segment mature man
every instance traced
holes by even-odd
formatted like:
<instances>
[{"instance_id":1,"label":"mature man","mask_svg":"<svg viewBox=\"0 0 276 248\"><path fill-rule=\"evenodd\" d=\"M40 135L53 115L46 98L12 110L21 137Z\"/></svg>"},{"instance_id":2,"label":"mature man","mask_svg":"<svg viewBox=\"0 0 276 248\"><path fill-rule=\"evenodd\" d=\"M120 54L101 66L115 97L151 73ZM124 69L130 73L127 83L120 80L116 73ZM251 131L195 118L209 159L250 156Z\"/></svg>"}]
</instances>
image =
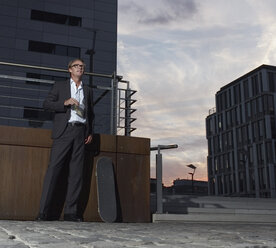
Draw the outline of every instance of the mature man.
<instances>
[{"instance_id":1,"label":"mature man","mask_svg":"<svg viewBox=\"0 0 276 248\"><path fill-rule=\"evenodd\" d=\"M70 80L55 83L45 100L43 106L45 110L55 111L55 115L53 124L52 135L53 143L48 168L45 176L40 205L39 213L36 219L40 221L59 219L59 216L55 216L50 213L50 206L54 204L53 199L54 190L58 185L58 179L64 166L69 166L68 184L65 202L64 213L64 221L83 221L83 217L78 214L78 209L79 197L81 192L84 163L84 156L85 144L91 143L92 139L94 115L93 110L93 100L92 89L86 85L84 85L82 81L85 65L83 59L75 59L69 62L68 67L70 74Z\"/></svg>"}]
</instances>

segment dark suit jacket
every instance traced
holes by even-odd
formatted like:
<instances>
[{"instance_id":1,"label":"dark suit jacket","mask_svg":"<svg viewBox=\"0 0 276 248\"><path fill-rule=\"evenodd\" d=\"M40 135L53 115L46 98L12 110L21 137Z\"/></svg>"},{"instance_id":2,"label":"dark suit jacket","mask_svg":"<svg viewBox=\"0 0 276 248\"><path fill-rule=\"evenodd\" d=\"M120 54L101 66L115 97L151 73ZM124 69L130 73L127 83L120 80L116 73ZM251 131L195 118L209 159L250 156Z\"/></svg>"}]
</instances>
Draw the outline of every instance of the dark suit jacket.
<instances>
[{"instance_id":1,"label":"dark suit jacket","mask_svg":"<svg viewBox=\"0 0 276 248\"><path fill-rule=\"evenodd\" d=\"M50 111L54 111L55 113L53 124L52 134L52 138L55 139L59 138L64 132L70 117L71 106L64 106L64 101L71 98L70 84L70 80L66 80L68 81L56 82L50 91L43 104L44 109ZM93 95L92 88L88 86L83 84L84 98L85 109L86 127L86 137L93 134L94 115L93 108Z\"/></svg>"}]
</instances>

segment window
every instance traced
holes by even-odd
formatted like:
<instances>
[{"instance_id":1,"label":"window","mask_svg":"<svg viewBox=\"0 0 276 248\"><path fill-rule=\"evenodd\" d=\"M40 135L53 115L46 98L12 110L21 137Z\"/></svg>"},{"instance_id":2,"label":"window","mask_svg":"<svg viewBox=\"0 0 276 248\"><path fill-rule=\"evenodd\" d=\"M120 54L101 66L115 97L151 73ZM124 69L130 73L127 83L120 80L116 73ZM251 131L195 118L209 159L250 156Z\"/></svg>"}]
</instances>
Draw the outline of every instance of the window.
<instances>
[{"instance_id":1,"label":"window","mask_svg":"<svg viewBox=\"0 0 276 248\"><path fill-rule=\"evenodd\" d=\"M242 128L242 132L243 142L245 144L247 144L248 140L248 134L247 125L243 125L245 126L242 126L241 130Z\"/></svg>"},{"instance_id":2,"label":"window","mask_svg":"<svg viewBox=\"0 0 276 248\"><path fill-rule=\"evenodd\" d=\"M43 11L37 10L31 10L31 19L33 20L37 20L41 21L54 23L66 25L75 26L81 26L82 22L82 18L78 17L60 14Z\"/></svg>"},{"instance_id":3,"label":"window","mask_svg":"<svg viewBox=\"0 0 276 248\"><path fill-rule=\"evenodd\" d=\"M250 146L248 148L248 157L249 167L252 167L253 165L253 159L254 161L253 156L253 148L254 147Z\"/></svg>"},{"instance_id":4,"label":"window","mask_svg":"<svg viewBox=\"0 0 276 248\"><path fill-rule=\"evenodd\" d=\"M76 47L62 45L56 44L30 40L29 43L29 49L27 50L31 51L43 53L47 53L52 54L64 56L75 57L80 57L80 48Z\"/></svg>"},{"instance_id":5,"label":"window","mask_svg":"<svg viewBox=\"0 0 276 248\"><path fill-rule=\"evenodd\" d=\"M224 152L227 148L227 133L223 133L222 136L222 149Z\"/></svg>"},{"instance_id":6,"label":"window","mask_svg":"<svg viewBox=\"0 0 276 248\"><path fill-rule=\"evenodd\" d=\"M41 42L33 41L29 41L29 51L32 51L44 53L48 53L52 54L54 53L55 45L50 43Z\"/></svg>"},{"instance_id":7,"label":"window","mask_svg":"<svg viewBox=\"0 0 276 248\"><path fill-rule=\"evenodd\" d=\"M214 149L215 153L219 152L218 149L218 136L215 136L214 139Z\"/></svg>"},{"instance_id":8,"label":"window","mask_svg":"<svg viewBox=\"0 0 276 248\"><path fill-rule=\"evenodd\" d=\"M226 112L226 128L228 128L232 127L232 119L231 110L227 111Z\"/></svg>"},{"instance_id":9,"label":"window","mask_svg":"<svg viewBox=\"0 0 276 248\"><path fill-rule=\"evenodd\" d=\"M223 170L225 171L229 169L229 163L228 158L228 154L227 153L223 155L223 159L224 163Z\"/></svg>"},{"instance_id":10,"label":"window","mask_svg":"<svg viewBox=\"0 0 276 248\"><path fill-rule=\"evenodd\" d=\"M227 96L228 100L227 99L228 104L227 108L228 106L228 108L232 106L231 94L231 90L230 88L227 92Z\"/></svg>"},{"instance_id":11,"label":"window","mask_svg":"<svg viewBox=\"0 0 276 248\"><path fill-rule=\"evenodd\" d=\"M236 136L237 140L238 145L241 145L242 143L242 132L241 128L237 128L237 134L236 132L237 138Z\"/></svg>"},{"instance_id":12,"label":"window","mask_svg":"<svg viewBox=\"0 0 276 248\"><path fill-rule=\"evenodd\" d=\"M236 104L240 103L241 99L241 97L240 84L238 84L234 86L234 98L235 104Z\"/></svg>"},{"instance_id":13,"label":"window","mask_svg":"<svg viewBox=\"0 0 276 248\"><path fill-rule=\"evenodd\" d=\"M251 116L251 108L250 101L249 101L245 103L245 108L246 118L247 122L250 118Z\"/></svg>"},{"instance_id":14,"label":"window","mask_svg":"<svg viewBox=\"0 0 276 248\"><path fill-rule=\"evenodd\" d=\"M259 75L260 84L259 85L260 92L263 92L263 83L262 76L262 72L260 72Z\"/></svg>"},{"instance_id":15,"label":"window","mask_svg":"<svg viewBox=\"0 0 276 248\"><path fill-rule=\"evenodd\" d=\"M217 108L218 113L219 112L223 109L222 102L222 94L217 94L216 100L217 102L216 104Z\"/></svg>"},{"instance_id":16,"label":"window","mask_svg":"<svg viewBox=\"0 0 276 248\"><path fill-rule=\"evenodd\" d=\"M248 138L248 143L251 143L252 142L251 133L252 135L251 130L251 129L249 124L246 125L246 130Z\"/></svg>"},{"instance_id":17,"label":"window","mask_svg":"<svg viewBox=\"0 0 276 248\"><path fill-rule=\"evenodd\" d=\"M215 172L219 171L218 170L218 157L216 157L214 158L215 168Z\"/></svg>"},{"instance_id":18,"label":"window","mask_svg":"<svg viewBox=\"0 0 276 248\"><path fill-rule=\"evenodd\" d=\"M262 113L263 112L263 108L262 99L263 98L259 97L257 99L257 111L258 113Z\"/></svg>"},{"instance_id":19,"label":"window","mask_svg":"<svg viewBox=\"0 0 276 248\"><path fill-rule=\"evenodd\" d=\"M252 100L251 101L251 113L253 117L257 114L257 112L256 99Z\"/></svg>"},{"instance_id":20,"label":"window","mask_svg":"<svg viewBox=\"0 0 276 248\"><path fill-rule=\"evenodd\" d=\"M252 131L253 137L253 141L257 141L259 138L259 137L258 122L257 121L253 122L253 127Z\"/></svg>"},{"instance_id":21,"label":"window","mask_svg":"<svg viewBox=\"0 0 276 248\"><path fill-rule=\"evenodd\" d=\"M274 116L271 116L270 118L270 122L271 128L272 138L275 139L276 137L276 129L275 120Z\"/></svg>"},{"instance_id":22,"label":"window","mask_svg":"<svg viewBox=\"0 0 276 248\"><path fill-rule=\"evenodd\" d=\"M232 119L231 117L233 125L236 125L237 123L237 112L236 114L237 110L237 106L235 109L234 107L231 111L231 113Z\"/></svg>"},{"instance_id":23,"label":"window","mask_svg":"<svg viewBox=\"0 0 276 248\"><path fill-rule=\"evenodd\" d=\"M208 167L208 173L209 171L208 175L212 175L213 173L212 159L210 156L208 159L208 165L207 163Z\"/></svg>"},{"instance_id":24,"label":"window","mask_svg":"<svg viewBox=\"0 0 276 248\"><path fill-rule=\"evenodd\" d=\"M233 132L231 131L229 131L227 135L228 143L228 148L231 149L233 148Z\"/></svg>"},{"instance_id":25,"label":"window","mask_svg":"<svg viewBox=\"0 0 276 248\"><path fill-rule=\"evenodd\" d=\"M272 95L264 95L263 98L263 107L265 114L274 114L274 100Z\"/></svg>"},{"instance_id":26,"label":"window","mask_svg":"<svg viewBox=\"0 0 276 248\"><path fill-rule=\"evenodd\" d=\"M265 144L266 148L266 158L268 163L273 163L273 156L272 147L272 143L270 142L268 142Z\"/></svg>"},{"instance_id":27,"label":"window","mask_svg":"<svg viewBox=\"0 0 276 248\"><path fill-rule=\"evenodd\" d=\"M207 134L208 136L212 134L211 129L211 119L209 118L210 119L206 119L206 126Z\"/></svg>"},{"instance_id":28,"label":"window","mask_svg":"<svg viewBox=\"0 0 276 248\"><path fill-rule=\"evenodd\" d=\"M208 140L208 154L211 155L213 154L212 145L212 140L210 137Z\"/></svg>"},{"instance_id":29,"label":"window","mask_svg":"<svg viewBox=\"0 0 276 248\"><path fill-rule=\"evenodd\" d=\"M68 56L72 57L76 57L76 58L80 57L80 48L76 47L68 47Z\"/></svg>"},{"instance_id":30,"label":"window","mask_svg":"<svg viewBox=\"0 0 276 248\"><path fill-rule=\"evenodd\" d=\"M263 139L264 137L264 130L265 132L264 125L264 120L259 120L258 123L259 135L260 139Z\"/></svg>"},{"instance_id":31,"label":"window","mask_svg":"<svg viewBox=\"0 0 276 248\"><path fill-rule=\"evenodd\" d=\"M218 117L218 123L219 131L223 130L223 125L222 114L219 114Z\"/></svg>"},{"instance_id":32,"label":"window","mask_svg":"<svg viewBox=\"0 0 276 248\"><path fill-rule=\"evenodd\" d=\"M249 88L248 79L247 79L243 81L244 95L245 100L249 98Z\"/></svg>"},{"instance_id":33,"label":"window","mask_svg":"<svg viewBox=\"0 0 276 248\"><path fill-rule=\"evenodd\" d=\"M258 79L258 75L257 74L251 77L252 82L252 86L253 96L255 96L260 92Z\"/></svg>"},{"instance_id":34,"label":"window","mask_svg":"<svg viewBox=\"0 0 276 248\"><path fill-rule=\"evenodd\" d=\"M269 91L274 92L276 91L275 83L276 83L274 78L275 76L273 75L276 75L272 72L268 72L269 87Z\"/></svg>"},{"instance_id":35,"label":"window","mask_svg":"<svg viewBox=\"0 0 276 248\"><path fill-rule=\"evenodd\" d=\"M224 91L221 96L222 96L222 110L223 110L227 108L227 91Z\"/></svg>"}]
</instances>

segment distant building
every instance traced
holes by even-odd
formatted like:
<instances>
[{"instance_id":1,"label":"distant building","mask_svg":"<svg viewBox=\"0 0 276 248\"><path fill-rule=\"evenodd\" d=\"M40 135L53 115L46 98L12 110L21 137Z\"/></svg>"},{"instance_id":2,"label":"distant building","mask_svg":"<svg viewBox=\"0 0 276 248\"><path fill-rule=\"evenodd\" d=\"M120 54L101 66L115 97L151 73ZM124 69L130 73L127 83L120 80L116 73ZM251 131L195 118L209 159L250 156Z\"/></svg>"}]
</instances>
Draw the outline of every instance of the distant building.
<instances>
[{"instance_id":1,"label":"distant building","mask_svg":"<svg viewBox=\"0 0 276 248\"><path fill-rule=\"evenodd\" d=\"M112 75L116 71L117 65L117 0L81 0L73 1L65 0L61 1L53 0L1 0L0 5L1 20L0 25L1 29L0 38L0 61L12 63L66 69L68 63L71 59L80 57L84 59L87 66L86 71L92 71L96 73ZM49 80L56 81L68 78L68 73L66 73L29 68L7 66L2 64L0 68L0 125L31 127L37 127L51 129L52 124L51 120L52 116L44 112L42 108L42 103L52 85L42 80ZM111 78L93 77L93 84L103 87L103 89L94 89L95 115L95 133L110 133L112 93L104 88L111 85ZM4 75L20 78L39 79L39 81L8 79ZM91 78L84 76L84 83L91 84Z\"/></svg>"},{"instance_id":2,"label":"distant building","mask_svg":"<svg viewBox=\"0 0 276 248\"><path fill-rule=\"evenodd\" d=\"M183 179L177 179L173 181L173 185L168 187L167 187L162 184L163 192L163 194L167 195L176 194L198 194L202 195L203 194L208 194L208 182L206 181L201 181L193 180ZM156 193L156 182L157 182L155 178L151 178L150 181L150 192L152 193Z\"/></svg>"},{"instance_id":3,"label":"distant building","mask_svg":"<svg viewBox=\"0 0 276 248\"><path fill-rule=\"evenodd\" d=\"M175 194L193 194L200 195L204 194L204 195L208 193L208 183L207 181L203 181L182 179L177 179L173 181L173 190Z\"/></svg>"},{"instance_id":4,"label":"distant building","mask_svg":"<svg viewBox=\"0 0 276 248\"><path fill-rule=\"evenodd\" d=\"M276 111L276 66L262 65L223 87L216 94L216 109L210 110L206 120L206 128L208 144L208 186L210 195L238 196L261 197L269 197L276 198L276 192L275 188L276 180Z\"/></svg>"}]
</instances>

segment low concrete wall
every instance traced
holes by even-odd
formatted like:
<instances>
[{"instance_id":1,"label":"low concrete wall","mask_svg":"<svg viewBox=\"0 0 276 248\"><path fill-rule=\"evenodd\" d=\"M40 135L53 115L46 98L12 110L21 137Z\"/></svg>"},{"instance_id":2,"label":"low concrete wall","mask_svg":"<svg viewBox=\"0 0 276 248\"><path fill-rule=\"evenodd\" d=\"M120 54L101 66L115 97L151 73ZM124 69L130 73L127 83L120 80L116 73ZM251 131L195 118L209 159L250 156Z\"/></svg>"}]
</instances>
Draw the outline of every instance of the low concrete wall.
<instances>
[{"instance_id":1,"label":"low concrete wall","mask_svg":"<svg viewBox=\"0 0 276 248\"><path fill-rule=\"evenodd\" d=\"M119 210L122 222L150 222L150 140L145 138L106 135L100 134L95 134L93 138L93 143L87 147L86 160L85 186L82 195L82 205L85 221L101 221L98 213L97 192L96 188L95 165L99 157L106 156L112 158L116 178ZM44 176L48 165L50 150L52 142L50 138L51 130L27 128L0 126L0 219L25 220L33 220L36 216L38 212L39 204ZM66 181L61 179L56 194L56 199L55 211L62 211L64 200L64 196L66 189Z\"/></svg>"}]
</instances>

